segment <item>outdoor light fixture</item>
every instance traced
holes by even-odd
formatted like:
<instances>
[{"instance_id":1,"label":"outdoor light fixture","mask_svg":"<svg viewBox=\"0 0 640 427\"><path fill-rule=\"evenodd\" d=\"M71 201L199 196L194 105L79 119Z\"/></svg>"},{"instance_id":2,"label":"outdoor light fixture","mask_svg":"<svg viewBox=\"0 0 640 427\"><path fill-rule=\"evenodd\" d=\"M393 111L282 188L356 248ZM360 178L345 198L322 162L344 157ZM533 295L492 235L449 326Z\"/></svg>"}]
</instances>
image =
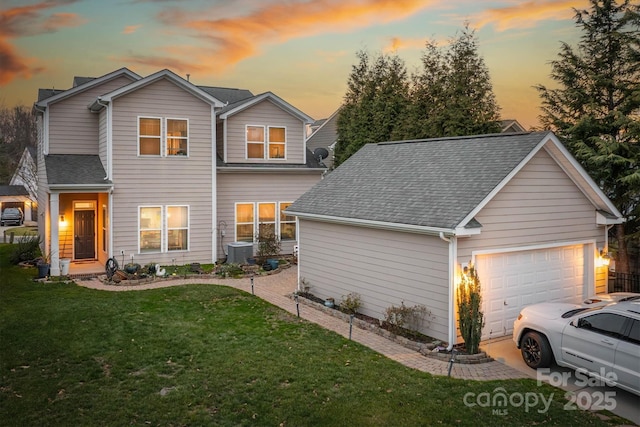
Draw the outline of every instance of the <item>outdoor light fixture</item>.
<instances>
[{"instance_id":1,"label":"outdoor light fixture","mask_svg":"<svg viewBox=\"0 0 640 427\"><path fill-rule=\"evenodd\" d=\"M60 215L59 219L59 223L62 224L66 223L65 222L65 218L64 215Z\"/></svg>"},{"instance_id":2,"label":"outdoor light fixture","mask_svg":"<svg viewBox=\"0 0 640 427\"><path fill-rule=\"evenodd\" d=\"M611 258L609 254L605 251L604 250L600 250L600 258L602 266L606 266L607 268L610 264Z\"/></svg>"}]
</instances>

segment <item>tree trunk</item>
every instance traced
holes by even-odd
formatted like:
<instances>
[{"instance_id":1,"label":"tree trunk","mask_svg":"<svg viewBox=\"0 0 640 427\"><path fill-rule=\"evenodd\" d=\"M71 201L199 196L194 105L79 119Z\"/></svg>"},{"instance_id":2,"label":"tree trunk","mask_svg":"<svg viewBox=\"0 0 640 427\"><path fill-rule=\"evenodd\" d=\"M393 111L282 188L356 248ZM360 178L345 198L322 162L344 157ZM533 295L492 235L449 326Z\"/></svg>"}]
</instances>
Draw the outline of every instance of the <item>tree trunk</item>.
<instances>
[{"instance_id":1,"label":"tree trunk","mask_svg":"<svg viewBox=\"0 0 640 427\"><path fill-rule=\"evenodd\" d=\"M629 274L630 272L628 254L627 247L627 243L625 237L625 233L624 224L616 224L615 227L616 234L616 238L618 245L618 250L616 258L615 271L621 273Z\"/></svg>"}]
</instances>

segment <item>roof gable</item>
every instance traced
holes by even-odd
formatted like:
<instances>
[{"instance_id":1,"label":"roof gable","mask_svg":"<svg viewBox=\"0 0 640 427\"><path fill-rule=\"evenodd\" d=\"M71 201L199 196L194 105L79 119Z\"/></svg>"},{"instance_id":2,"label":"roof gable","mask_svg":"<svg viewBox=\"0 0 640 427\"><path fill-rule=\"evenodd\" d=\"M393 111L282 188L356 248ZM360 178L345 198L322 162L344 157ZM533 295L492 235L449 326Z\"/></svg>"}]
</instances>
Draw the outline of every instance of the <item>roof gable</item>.
<instances>
[{"instance_id":1,"label":"roof gable","mask_svg":"<svg viewBox=\"0 0 640 427\"><path fill-rule=\"evenodd\" d=\"M227 105L218 112L220 118L225 119L249 108L265 100L267 100L296 117L305 123L312 123L313 119L304 113L282 99L271 92L266 92L261 94Z\"/></svg>"},{"instance_id":2,"label":"roof gable","mask_svg":"<svg viewBox=\"0 0 640 427\"><path fill-rule=\"evenodd\" d=\"M165 69L131 83L99 97L89 108L93 111L98 111L104 107L104 103L110 103L112 100L130 93L149 85L161 79L168 79L179 87L200 99L216 107L222 107L223 103L208 93L172 72L172 71Z\"/></svg>"},{"instance_id":3,"label":"roof gable","mask_svg":"<svg viewBox=\"0 0 640 427\"><path fill-rule=\"evenodd\" d=\"M125 68L120 69L112 72L100 77L91 79L85 79L82 83L70 89L62 91L51 89L39 89L37 107L46 107L51 104L67 98L82 92L90 88L123 76L127 76L133 81L141 79L141 76Z\"/></svg>"},{"instance_id":4,"label":"roof gable","mask_svg":"<svg viewBox=\"0 0 640 427\"><path fill-rule=\"evenodd\" d=\"M539 150L551 141L551 145L555 146L557 139L548 131L535 133L501 134L370 144L364 147L295 202L288 210L296 214L340 218L415 226L435 229L460 230L472 224L475 216L531 158ZM588 177L577 173L583 181L579 186L586 186L595 196L597 187ZM614 209L606 209L619 217L619 212ZM612 207L601 200L599 205Z\"/></svg>"}]
</instances>

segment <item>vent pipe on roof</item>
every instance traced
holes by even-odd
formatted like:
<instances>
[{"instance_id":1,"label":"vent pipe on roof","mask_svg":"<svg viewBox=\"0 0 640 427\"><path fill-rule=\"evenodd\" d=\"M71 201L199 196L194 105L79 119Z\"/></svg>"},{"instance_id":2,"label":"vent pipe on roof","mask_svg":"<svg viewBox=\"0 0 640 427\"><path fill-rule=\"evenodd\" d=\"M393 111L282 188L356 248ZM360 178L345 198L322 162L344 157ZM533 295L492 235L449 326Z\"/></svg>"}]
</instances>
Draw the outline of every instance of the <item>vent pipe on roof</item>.
<instances>
[{"instance_id":1,"label":"vent pipe on roof","mask_svg":"<svg viewBox=\"0 0 640 427\"><path fill-rule=\"evenodd\" d=\"M190 80L190 74L188 73L186 75L188 83Z\"/></svg>"}]
</instances>

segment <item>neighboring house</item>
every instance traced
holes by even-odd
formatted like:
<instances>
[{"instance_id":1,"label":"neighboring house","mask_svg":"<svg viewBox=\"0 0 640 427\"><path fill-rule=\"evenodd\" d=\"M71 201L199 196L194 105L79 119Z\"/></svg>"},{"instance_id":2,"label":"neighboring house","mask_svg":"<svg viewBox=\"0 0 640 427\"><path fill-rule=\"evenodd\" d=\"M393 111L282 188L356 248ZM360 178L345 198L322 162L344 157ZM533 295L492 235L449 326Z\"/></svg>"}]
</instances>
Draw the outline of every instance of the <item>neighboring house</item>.
<instances>
[{"instance_id":1,"label":"neighboring house","mask_svg":"<svg viewBox=\"0 0 640 427\"><path fill-rule=\"evenodd\" d=\"M288 241L283 246L292 247L296 237L295 221L280 211L321 178L324 167L307 159L305 126L313 120L271 93L255 96L247 90L195 85L166 69L143 78L124 68L97 78L77 77L71 89L63 91L41 90L34 108L38 114L40 132L38 158L38 196L42 219L39 223L40 234L45 237L45 251L51 252L51 275L59 275L59 258L104 264L109 257L140 263L181 264L196 262L211 263L224 258L222 238L229 242L245 240L255 243L255 234L260 222L268 223Z\"/></svg>"},{"instance_id":2,"label":"neighboring house","mask_svg":"<svg viewBox=\"0 0 640 427\"><path fill-rule=\"evenodd\" d=\"M326 119L320 120L316 122L316 126L312 128L312 132L309 137L307 143L309 149L313 154L319 148L326 149L329 156L321 161L330 169L333 167L335 145L337 141L337 122L339 109L337 109L331 116Z\"/></svg>"},{"instance_id":3,"label":"neighboring house","mask_svg":"<svg viewBox=\"0 0 640 427\"><path fill-rule=\"evenodd\" d=\"M524 132L527 130L516 120L508 119L510 120L502 120L500 121L501 129L501 133L517 133Z\"/></svg>"},{"instance_id":4,"label":"neighboring house","mask_svg":"<svg viewBox=\"0 0 640 427\"><path fill-rule=\"evenodd\" d=\"M20 200L8 203L13 203L13 207L19 207L23 210L25 222L37 221L37 171L36 167L37 149L34 147L26 147L24 150L16 169L9 184L12 186L24 187L27 193L27 197ZM9 207L1 203L0 208Z\"/></svg>"},{"instance_id":5,"label":"neighboring house","mask_svg":"<svg viewBox=\"0 0 640 427\"><path fill-rule=\"evenodd\" d=\"M29 194L24 185L0 185L0 213L7 208L18 208L22 209L24 214L25 209L30 203ZM27 220L25 215L25 221Z\"/></svg>"},{"instance_id":6,"label":"neighboring house","mask_svg":"<svg viewBox=\"0 0 640 427\"><path fill-rule=\"evenodd\" d=\"M299 283L306 282L317 297L339 299L352 292L361 294L363 314L381 318L390 305L425 305L434 317L421 332L453 344L457 340L456 291L465 267L471 261L475 266L482 284L483 308L486 322L482 337L491 338L510 334L514 320L523 306L543 301L579 301L592 294L607 291L607 270L605 260L608 228L623 221L620 213L551 132L501 134L368 144L295 202L286 212L299 218Z\"/></svg>"}]
</instances>

